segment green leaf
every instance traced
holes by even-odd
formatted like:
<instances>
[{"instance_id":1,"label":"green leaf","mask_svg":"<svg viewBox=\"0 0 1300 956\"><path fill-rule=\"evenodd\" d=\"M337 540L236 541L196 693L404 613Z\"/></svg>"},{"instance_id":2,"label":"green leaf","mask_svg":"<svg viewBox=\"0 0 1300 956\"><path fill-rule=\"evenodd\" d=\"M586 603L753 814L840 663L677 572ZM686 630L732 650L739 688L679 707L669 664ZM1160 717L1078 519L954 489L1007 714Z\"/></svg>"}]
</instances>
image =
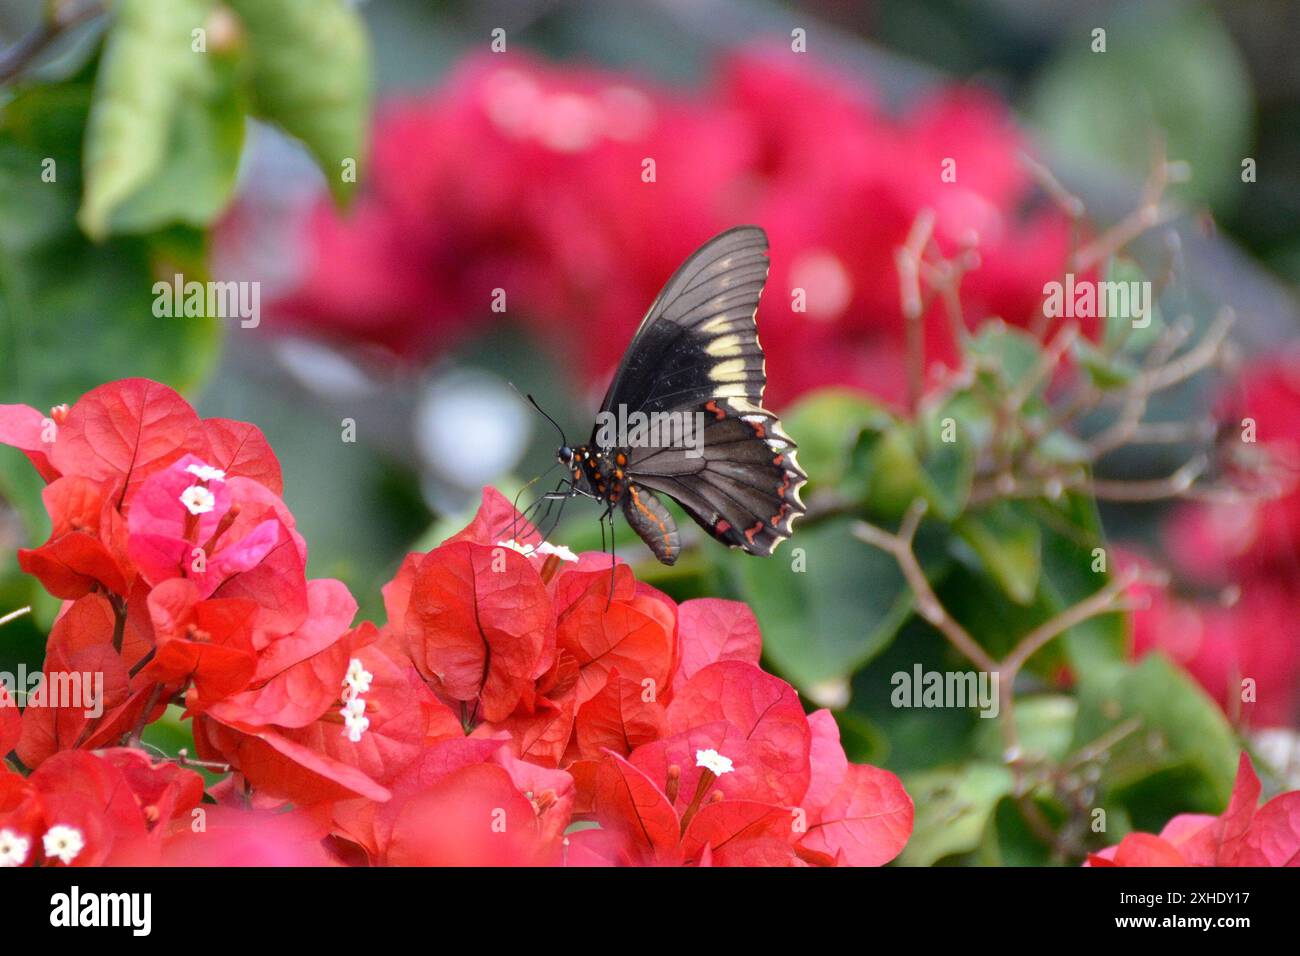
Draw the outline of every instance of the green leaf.
<instances>
[{"instance_id":1,"label":"green leaf","mask_svg":"<svg viewBox=\"0 0 1300 956\"><path fill-rule=\"evenodd\" d=\"M997 502L977 512L970 512L960 517L953 526L958 536L970 545L984 567L1006 594L1019 604L1031 603L1037 589L1041 567L1041 535L1038 525L1022 506L1013 502Z\"/></svg>"},{"instance_id":2,"label":"green leaf","mask_svg":"<svg viewBox=\"0 0 1300 956\"><path fill-rule=\"evenodd\" d=\"M723 559L737 584L740 595L754 610L761 627L765 655L782 675L816 699L832 701L847 689L847 677L887 646L911 611L912 597L892 557L851 537L849 520L839 520L803 529L773 557L762 561L745 554L729 553Z\"/></svg>"},{"instance_id":3,"label":"green leaf","mask_svg":"<svg viewBox=\"0 0 1300 956\"><path fill-rule=\"evenodd\" d=\"M873 514L894 518L899 517L915 499L925 495L925 480L916 453L912 431L907 425L899 423L880 433L865 431L860 434L851 456L851 470L840 487L850 486L855 489L854 497L864 502Z\"/></svg>"},{"instance_id":4,"label":"green leaf","mask_svg":"<svg viewBox=\"0 0 1300 956\"><path fill-rule=\"evenodd\" d=\"M985 323L972 340L970 346L971 353L978 358L981 368L998 379L1004 386L1015 387L1042 362L1042 348L1037 339L1024 330L1008 326L1000 320L994 319Z\"/></svg>"},{"instance_id":5,"label":"green leaf","mask_svg":"<svg viewBox=\"0 0 1300 956\"><path fill-rule=\"evenodd\" d=\"M360 14L342 0L226 0L247 26L252 72L255 114L276 124L306 145L323 169L333 195L341 201L351 193L354 183L343 181L342 163L350 159L361 165L366 142L369 95L370 47Z\"/></svg>"},{"instance_id":6,"label":"green leaf","mask_svg":"<svg viewBox=\"0 0 1300 956\"><path fill-rule=\"evenodd\" d=\"M1164 324L1163 316L1155 301L1146 302L1149 312L1146 325L1135 325L1131 298L1128 310L1118 309L1115 314L1106 314L1103 345L1111 353L1123 351L1131 355L1142 355L1157 338ZM1136 262L1126 256L1116 256L1109 263L1105 281L1131 287L1134 283L1151 284L1146 274ZM1150 296L1154 300L1154 290Z\"/></svg>"},{"instance_id":7,"label":"green leaf","mask_svg":"<svg viewBox=\"0 0 1300 956\"><path fill-rule=\"evenodd\" d=\"M966 550L965 560L955 563L948 577L935 587L941 599L958 621L995 657L1001 657L1034 628L1106 585L1108 574L1092 572L1093 548L1101 545L1094 504L1080 495L1065 495L1057 502L1028 500L1019 504L1026 518L1037 526L1042 541L1040 551L1042 565L1032 602L1017 603L999 587L992 587L980 561L975 561L973 549L960 538L954 539L956 557ZM1091 618L1073 627L1029 658L1030 671L1050 677L1064 665L1122 660L1127 629L1123 615L1114 613Z\"/></svg>"},{"instance_id":8,"label":"green leaf","mask_svg":"<svg viewBox=\"0 0 1300 956\"><path fill-rule=\"evenodd\" d=\"M207 67L195 75L193 87L176 107L165 160L145 185L114 210L111 219L111 230L120 233L142 232L168 223L183 223L197 227L208 226L225 210L235 189L246 124L238 87L239 73L236 60L209 53Z\"/></svg>"},{"instance_id":9,"label":"green leaf","mask_svg":"<svg viewBox=\"0 0 1300 956\"><path fill-rule=\"evenodd\" d=\"M977 853L971 860L972 865L991 866L1041 867L1054 864L1051 847L1045 845L1042 839L1028 823L1018 802L1009 796L998 801ZM1060 808L1044 800L1030 798L1053 830L1059 826L1061 815Z\"/></svg>"},{"instance_id":10,"label":"green leaf","mask_svg":"<svg viewBox=\"0 0 1300 956\"><path fill-rule=\"evenodd\" d=\"M177 111L187 99L208 87L209 55L192 51L192 31L203 25L216 0L122 0L115 7L95 88L94 107L90 116L85 145L85 193L79 217L83 230L94 239L103 239L111 230L113 213L154 178L167 162ZM199 221L193 209L181 217L190 222ZM211 197L199 196L200 204L211 205ZM155 221L136 226L161 224Z\"/></svg>"},{"instance_id":11,"label":"green leaf","mask_svg":"<svg viewBox=\"0 0 1300 956\"><path fill-rule=\"evenodd\" d=\"M850 457L862 435L877 435L894 423L893 416L872 398L857 391L839 388L817 390L802 398L783 415L784 427L798 445L799 463L809 476L810 488L822 487L850 493L842 486L850 467Z\"/></svg>"},{"instance_id":12,"label":"green leaf","mask_svg":"<svg viewBox=\"0 0 1300 956\"><path fill-rule=\"evenodd\" d=\"M1069 754L1077 713L1077 702L1071 697L1059 694L1040 694L1017 697L1014 715L1021 752L1027 759L1043 759L1059 762ZM978 723L975 739L975 750L977 755L993 761L1000 761L1005 750L1005 744L999 720L982 720Z\"/></svg>"},{"instance_id":13,"label":"green leaf","mask_svg":"<svg viewBox=\"0 0 1300 956\"><path fill-rule=\"evenodd\" d=\"M1194 196L1221 204L1241 193L1241 160L1249 154L1252 107L1251 86L1246 64L1223 25L1206 4L1132 4L1106 20L1106 52L1092 52L1089 31L1072 25L1061 57L1041 71L1028 108L1031 118L1055 154L1076 158L1083 169L1100 160L1140 178L1149 173L1151 136L1157 132L1166 136L1169 157L1190 162L1193 178L1183 188Z\"/></svg>"},{"instance_id":14,"label":"green leaf","mask_svg":"<svg viewBox=\"0 0 1300 956\"><path fill-rule=\"evenodd\" d=\"M1104 544L1101 521L1095 501L1086 495L1071 493L1054 502L1033 502L1030 507L1043 532L1043 569L1039 591L1053 615L1093 594L1110 580L1109 573L1093 571L1096 550ZM1059 645L1069 664L1074 668L1086 667L1093 663L1114 662L1126 659L1129 640L1127 617L1119 612L1093 617L1069 629L1059 640Z\"/></svg>"},{"instance_id":15,"label":"green leaf","mask_svg":"<svg viewBox=\"0 0 1300 956\"><path fill-rule=\"evenodd\" d=\"M1074 344L1075 355L1089 377L1094 386L1103 391L1123 387L1131 383L1138 371L1136 365L1125 356L1108 354L1084 339L1077 339Z\"/></svg>"},{"instance_id":16,"label":"green leaf","mask_svg":"<svg viewBox=\"0 0 1300 956\"><path fill-rule=\"evenodd\" d=\"M979 846L994 810L1000 800L1013 791L1014 780L1009 770L999 763L973 762L957 768L946 768L905 775L903 784L916 805L913 832L899 859L902 865L929 866L946 857L971 852Z\"/></svg>"},{"instance_id":17,"label":"green leaf","mask_svg":"<svg viewBox=\"0 0 1300 956\"><path fill-rule=\"evenodd\" d=\"M1079 670L1079 711L1074 740L1075 748L1091 743L1122 722L1136 719L1140 729L1115 748L1105 774L1111 797L1127 807L1137 826L1144 827L1167 811L1220 813L1231 793L1240 747L1219 706L1184 672L1158 652L1145 657L1137 666L1120 663L1094 663Z\"/></svg>"},{"instance_id":18,"label":"green leaf","mask_svg":"<svg viewBox=\"0 0 1300 956\"><path fill-rule=\"evenodd\" d=\"M155 318L152 311L155 273L182 267L197 279L203 274L203 237L186 229L91 244L74 221L82 183L78 159L91 96L86 82L33 86L19 94L0 118L0 402L22 402L41 408L72 401L91 388L113 379L137 375L158 379L178 388L191 387L207 373L216 355L220 329L216 319ZM54 160L55 181L42 182L43 162Z\"/></svg>"}]
</instances>

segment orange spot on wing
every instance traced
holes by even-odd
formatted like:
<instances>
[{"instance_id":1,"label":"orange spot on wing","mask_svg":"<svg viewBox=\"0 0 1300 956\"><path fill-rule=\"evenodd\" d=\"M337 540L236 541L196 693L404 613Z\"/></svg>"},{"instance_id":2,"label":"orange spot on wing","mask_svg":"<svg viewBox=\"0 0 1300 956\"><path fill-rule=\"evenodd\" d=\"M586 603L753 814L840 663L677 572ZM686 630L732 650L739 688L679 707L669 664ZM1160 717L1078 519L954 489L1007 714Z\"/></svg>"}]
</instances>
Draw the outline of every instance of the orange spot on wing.
<instances>
[{"instance_id":1,"label":"orange spot on wing","mask_svg":"<svg viewBox=\"0 0 1300 956\"><path fill-rule=\"evenodd\" d=\"M763 522L760 521L752 527L746 530L744 533L747 540L751 545L754 543L754 537L764 526Z\"/></svg>"},{"instance_id":2,"label":"orange spot on wing","mask_svg":"<svg viewBox=\"0 0 1300 956\"><path fill-rule=\"evenodd\" d=\"M720 420L726 418L726 413L720 408L715 400L711 400L706 402L704 407L715 415Z\"/></svg>"}]
</instances>

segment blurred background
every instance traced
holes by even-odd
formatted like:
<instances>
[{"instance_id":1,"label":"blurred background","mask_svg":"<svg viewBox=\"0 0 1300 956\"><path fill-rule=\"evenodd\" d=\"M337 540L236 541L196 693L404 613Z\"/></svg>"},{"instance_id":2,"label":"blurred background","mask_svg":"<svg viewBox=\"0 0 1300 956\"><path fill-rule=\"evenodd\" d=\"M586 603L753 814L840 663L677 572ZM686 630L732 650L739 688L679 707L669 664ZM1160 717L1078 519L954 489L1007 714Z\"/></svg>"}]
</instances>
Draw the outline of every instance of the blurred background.
<instances>
[{"instance_id":1,"label":"blurred background","mask_svg":"<svg viewBox=\"0 0 1300 956\"><path fill-rule=\"evenodd\" d=\"M573 440L584 440L601 393L643 311L678 262L715 232L745 221L768 229L774 265L757 321L768 356L769 405L782 412L818 386L845 385L898 408L904 393L904 339L893 253L922 209L936 210L936 242L950 253L977 242L981 263L962 286L966 317L1031 327L1045 281L1061 275L1073 229L1020 159L1035 155L1106 225L1134 208L1157 134L1191 175L1171 190L1179 216L1137 248L1149 276L1174 271L1159 306L1205 325L1221 305L1234 307L1243 361L1269 361L1257 387L1195 379L1156 410L1168 418L1194 418L1234 395L1265 402L1279 424L1300 415L1300 364L1291 360L1300 327L1300 3L1278 0L1223 3L942 0L783 3L760 0L371 0L356 4L371 45L363 148L356 154L358 185L343 208L330 195L336 167L280 126L243 118L211 141L238 152L233 181L203 215L123 217L96 242L78 224L80 138L105 23L93 15L56 39L0 97L0 401L51 407L109 379L145 374L181 388L203 413L253 421L266 432L283 465L286 497L310 546L311 575L343 578L370 619L383 617L379 590L407 551L431 547L466 520L489 482L511 492L553 463L556 434L509 389L533 392ZM887 647L883 622L896 611L861 598L862 582L891 579L890 561L857 555L839 580L818 579L795 598L795 618L759 608L774 667L817 701L839 706L850 754L908 770L946 757L948 714L888 729L851 676ZM0 659L38 661L55 605L16 572L13 550L48 533L34 478L17 452L0 448L0 611L34 602L38 613L6 628ZM1256 548L1203 530L1207 517L1144 504L1102 511L1108 534L1165 560L1175 540L1198 562L1245 574L1234 560ZM262 322L253 330L231 320L153 318L151 284L176 272L261 283ZM679 597L728 593L747 599L770 583L696 535L697 548L671 570L654 564L636 541L621 549L643 578ZM1294 631L1295 539L1287 539L1281 572L1271 563L1268 664L1290 689L1266 723L1294 726L1300 667ZM39 24L41 2L6 0L0 8L0 50L19 43ZM1109 463L1123 477L1165 474L1181 460L1178 447L1156 447ZM571 507L553 540L577 548L599 547L595 510ZM955 349L938 308L927 319L927 362L954 363ZM1223 691L1220 663L1184 646L1185 662L1212 694ZM218 58L239 47L238 27L218 19L208 33ZM32 162L52 154L68 172L55 187L36 182ZM298 67L324 88L337 78L337 64L305 57ZM1187 627L1159 621L1143 640L1186 643ZM805 666L801 641L815 632L820 663ZM957 182L940 181L944 160L956 160ZM188 197L207 182L194 176L176 187ZM793 289L806 290L806 313L791 308ZM1218 587L1191 582L1188 600Z\"/></svg>"}]
</instances>

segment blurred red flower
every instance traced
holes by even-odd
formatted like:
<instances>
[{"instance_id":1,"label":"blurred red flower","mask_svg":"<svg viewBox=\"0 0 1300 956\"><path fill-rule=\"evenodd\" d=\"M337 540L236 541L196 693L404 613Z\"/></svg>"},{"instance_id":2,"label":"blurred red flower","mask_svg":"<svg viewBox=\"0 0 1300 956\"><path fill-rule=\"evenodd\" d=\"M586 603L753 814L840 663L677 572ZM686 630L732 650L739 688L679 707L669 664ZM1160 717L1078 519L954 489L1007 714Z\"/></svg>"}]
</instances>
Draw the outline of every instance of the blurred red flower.
<instances>
[{"instance_id":1,"label":"blurred red flower","mask_svg":"<svg viewBox=\"0 0 1300 956\"><path fill-rule=\"evenodd\" d=\"M935 241L947 255L977 241L981 264L964 282L965 305L976 319L995 314L1021 325L1038 311L1043 283L1063 269L1068 241L1067 223L1053 211L1021 215L1033 187L1017 158L1027 145L1004 106L993 95L971 89L947 89L896 117L873 102L858 79L815 68L784 50L751 50L725 60L713 87L693 97L633 80L622 74L513 58L508 66L491 57L471 57L435 93L388 102L376 121L367 190L344 218L323 199L305 224L310 263L297 289L277 304L275 321L313 334L381 345L406 358L422 360L489 318L495 289L506 290L508 313L529 322L562 354L582 328L582 354L568 356L587 381L604 381L655 293L684 257L704 239L738 222L757 222L772 236L772 271L759 322L769 361L770 401L777 406L820 384L854 384L890 398L901 397L903 336L894 255L921 209L936 212ZM954 357L952 338L936 307L928 322L929 355L938 361Z\"/></svg>"},{"instance_id":2,"label":"blurred red flower","mask_svg":"<svg viewBox=\"0 0 1300 956\"><path fill-rule=\"evenodd\" d=\"M1224 423L1220 466L1229 478L1239 474L1248 482L1240 496L1229 502L1181 505L1164 527L1165 550L1181 579L1197 587L1218 590L1220 601L1185 599L1154 591L1150 609L1135 614L1135 648L1138 654L1159 648L1188 669L1230 715L1253 727L1295 726L1300 720L1300 645L1294 640L1294 622L1300 604L1300 492L1294 476L1300 465L1300 353L1293 352L1249 364L1219 403L1218 416ZM1238 468L1240 458L1265 459L1264 471L1275 478L1276 488L1260 489L1252 471ZM1254 699L1243 699L1242 680L1253 681Z\"/></svg>"}]
</instances>

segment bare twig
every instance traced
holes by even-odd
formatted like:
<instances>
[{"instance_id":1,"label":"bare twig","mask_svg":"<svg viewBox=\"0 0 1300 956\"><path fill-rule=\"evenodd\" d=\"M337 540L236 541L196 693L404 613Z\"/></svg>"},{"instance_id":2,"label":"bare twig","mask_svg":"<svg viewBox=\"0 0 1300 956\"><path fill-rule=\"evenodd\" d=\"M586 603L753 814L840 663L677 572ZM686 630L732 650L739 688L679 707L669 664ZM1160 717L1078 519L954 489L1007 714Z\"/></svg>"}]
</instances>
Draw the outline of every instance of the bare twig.
<instances>
[{"instance_id":1,"label":"bare twig","mask_svg":"<svg viewBox=\"0 0 1300 956\"><path fill-rule=\"evenodd\" d=\"M1163 140L1156 138L1152 145L1152 169L1144 185L1138 207L1081 249L1075 258L1073 271L1084 272L1104 262L1150 229L1174 218L1175 210L1162 203L1165 191L1170 182L1182 177L1183 168L1182 164L1170 163L1165 157Z\"/></svg>"},{"instance_id":2,"label":"bare twig","mask_svg":"<svg viewBox=\"0 0 1300 956\"><path fill-rule=\"evenodd\" d=\"M905 244L896 250L895 261L899 276L901 308L905 322L907 369L908 408L914 411L919 403L923 385L924 365L924 318L925 304L922 297L919 276L921 259L932 234L935 218L933 210L923 208L914 221Z\"/></svg>"},{"instance_id":3,"label":"bare twig","mask_svg":"<svg viewBox=\"0 0 1300 956\"><path fill-rule=\"evenodd\" d=\"M1018 733L1015 721L1014 683L1030 658L1058 636L1096 616L1135 609L1126 598L1130 587L1139 580L1163 581L1164 577L1155 571L1133 568L1113 577L1093 594L1077 602L1021 637L1002 660L997 660L949 613L933 590L915 554L913 544L916 533L927 509L924 499L917 499L906 511L898 532L890 532L866 521L855 522L853 532L856 537L891 554L914 595L917 613L943 635L954 648L983 671L998 675L999 711L1008 763L1015 764L1019 758Z\"/></svg>"},{"instance_id":4,"label":"bare twig","mask_svg":"<svg viewBox=\"0 0 1300 956\"><path fill-rule=\"evenodd\" d=\"M203 760L190 757L186 748L181 748L176 757L171 759L180 766L205 769L220 774L231 772L232 768L230 764L221 762Z\"/></svg>"},{"instance_id":5,"label":"bare twig","mask_svg":"<svg viewBox=\"0 0 1300 956\"><path fill-rule=\"evenodd\" d=\"M1012 680L1029 658L1056 637L1075 626L1097 616L1123 609L1119 600L1126 590L1140 578L1141 574L1138 570L1130 570L1113 576L1108 583L1088 597L1071 606L1025 635L1002 662Z\"/></svg>"},{"instance_id":6,"label":"bare twig","mask_svg":"<svg viewBox=\"0 0 1300 956\"><path fill-rule=\"evenodd\" d=\"M31 612L31 606L26 606L10 612L0 617L0 627Z\"/></svg>"},{"instance_id":7,"label":"bare twig","mask_svg":"<svg viewBox=\"0 0 1300 956\"><path fill-rule=\"evenodd\" d=\"M927 509L925 499L917 499L907 510L897 533L892 533L864 521L855 522L853 532L858 538L885 551L893 556L914 594L918 614L942 633L957 650L983 670L991 672L997 670L997 663L979 644L946 610L931 587L913 549L914 536Z\"/></svg>"},{"instance_id":8,"label":"bare twig","mask_svg":"<svg viewBox=\"0 0 1300 956\"><path fill-rule=\"evenodd\" d=\"M48 16L37 28L0 54L0 86L10 82L24 72L50 45L73 28L89 21L103 13L103 6L96 0L62 0L64 1L48 3Z\"/></svg>"}]
</instances>

